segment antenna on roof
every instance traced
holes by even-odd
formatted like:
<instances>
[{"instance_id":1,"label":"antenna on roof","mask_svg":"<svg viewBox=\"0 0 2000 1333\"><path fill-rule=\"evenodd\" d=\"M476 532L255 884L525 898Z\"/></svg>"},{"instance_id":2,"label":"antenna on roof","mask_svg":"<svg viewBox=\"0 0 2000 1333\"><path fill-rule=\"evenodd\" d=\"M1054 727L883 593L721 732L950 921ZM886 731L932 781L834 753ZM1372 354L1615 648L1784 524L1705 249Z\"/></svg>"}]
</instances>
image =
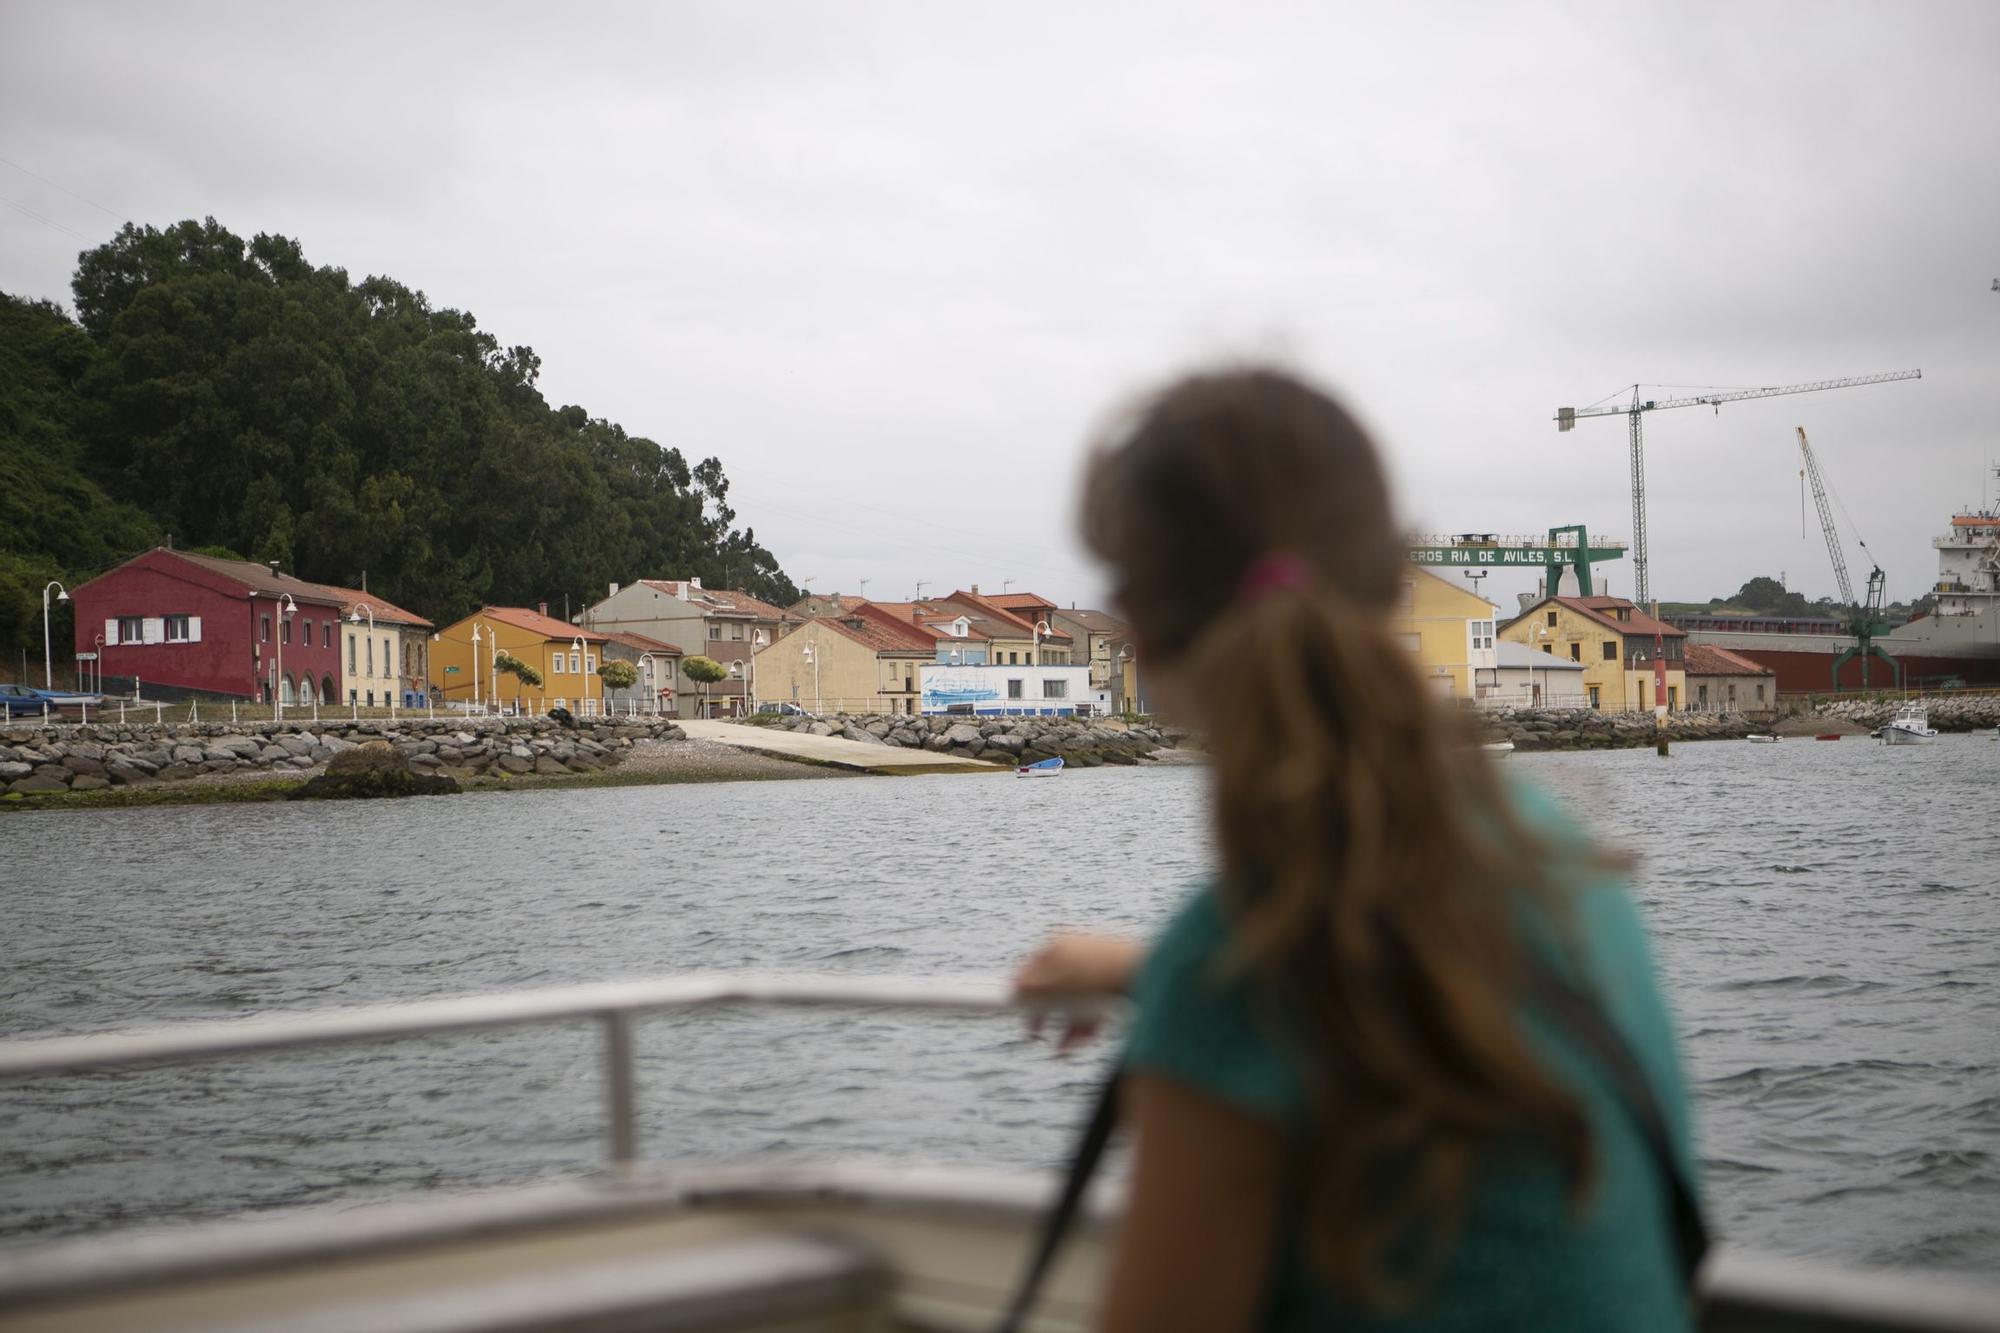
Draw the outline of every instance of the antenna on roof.
<instances>
[{"instance_id":1,"label":"antenna on roof","mask_svg":"<svg viewBox=\"0 0 2000 1333\"><path fill-rule=\"evenodd\" d=\"M915 584L915 593L913 600L921 600L923 587L927 586L928 581L918 580Z\"/></svg>"}]
</instances>

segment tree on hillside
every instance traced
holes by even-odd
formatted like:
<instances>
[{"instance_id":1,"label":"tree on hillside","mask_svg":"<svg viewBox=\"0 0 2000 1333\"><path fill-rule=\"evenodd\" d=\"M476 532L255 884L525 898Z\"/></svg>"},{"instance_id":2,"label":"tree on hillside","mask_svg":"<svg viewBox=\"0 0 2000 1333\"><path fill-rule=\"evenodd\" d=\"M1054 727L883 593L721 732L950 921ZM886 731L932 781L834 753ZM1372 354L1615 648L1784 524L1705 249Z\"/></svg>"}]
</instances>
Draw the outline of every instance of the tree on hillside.
<instances>
[{"instance_id":1,"label":"tree on hillside","mask_svg":"<svg viewBox=\"0 0 2000 1333\"><path fill-rule=\"evenodd\" d=\"M576 406L550 407L538 388L540 356L482 330L470 313L436 306L421 292L378 274L355 283L343 269L310 264L299 242L270 234L243 240L210 218L158 229L133 225L81 256L72 287L76 320L49 303L0 298L0 528L9 534L0 562L0 643L22 645L29 620L39 646L39 589L49 576L81 580L173 534L177 547L224 547L258 561L276 559L307 579L370 587L443 623L488 602L524 604L650 574L720 579L781 605L799 594L751 530L737 529L720 460L689 458Z\"/></svg>"},{"instance_id":2,"label":"tree on hillside","mask_svg":"<svg viewBox=\"0 0 2000 1333\"><path fill-rule=\"evenodd\" d=\"M1787 590L1778 580L1763 576L1750 579L1729 601L1764 615L1797 618L1822 617L1833 613L1833 608L1826 602L1812 602L1799 593Z\"/></svg>"}]
</instances>

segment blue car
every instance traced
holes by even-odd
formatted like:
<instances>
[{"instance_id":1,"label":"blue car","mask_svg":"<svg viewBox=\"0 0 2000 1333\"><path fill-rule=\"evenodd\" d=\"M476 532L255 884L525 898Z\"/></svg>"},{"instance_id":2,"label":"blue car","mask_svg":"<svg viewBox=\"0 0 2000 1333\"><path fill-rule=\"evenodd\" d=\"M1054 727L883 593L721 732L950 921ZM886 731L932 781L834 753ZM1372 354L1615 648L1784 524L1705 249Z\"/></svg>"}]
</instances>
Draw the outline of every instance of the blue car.
<instances>
[{"instance_id":1,"label":"blue car","mask_svg":"<svg viewBox=\"0 0 2000 1333\"><path fill-rule=\"evenodd\" d=\"M39 689L25 685L0 683L0 710L7 717L32 715L38 717L43 714L45 703L50 713L57 711L61 701L73 699L73 694Z\"/></svg>"}]
</instances>

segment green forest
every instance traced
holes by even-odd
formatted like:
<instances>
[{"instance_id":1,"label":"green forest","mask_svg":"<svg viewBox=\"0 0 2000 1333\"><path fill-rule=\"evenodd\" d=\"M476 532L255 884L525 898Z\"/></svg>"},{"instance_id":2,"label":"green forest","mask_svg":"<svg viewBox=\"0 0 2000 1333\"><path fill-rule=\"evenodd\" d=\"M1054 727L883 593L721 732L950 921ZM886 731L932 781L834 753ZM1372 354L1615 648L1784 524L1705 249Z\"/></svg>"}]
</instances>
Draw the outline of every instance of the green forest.
<instances>
[{"instance_id":1,"label":"green forest","mask_svg":"<svg viewBox=\"0 0 2000 1333\"><path fill-rule=\"evenodd\" d=\"M434 307L423 293L384 276L352 282L345 270L309 264L298 241L268 234L245 241L210 219L158 229L127 224L111 242L82 254L72 283L73 317L53 301L0 294L0 672L41 654L43 587L53 578L73 587L155 544L271 561L305 579L368 588L443 625L483 604L588 603L612 581L691 576L787 605L799 592L749 530L735 527L722 465L713 455L696 462L576 406L551 407L536 387L541 361L528 345L504 346L466 311ZM68 660L69 620L66 606L53 624L59 657Z\"/></svg>"}]
</instances>

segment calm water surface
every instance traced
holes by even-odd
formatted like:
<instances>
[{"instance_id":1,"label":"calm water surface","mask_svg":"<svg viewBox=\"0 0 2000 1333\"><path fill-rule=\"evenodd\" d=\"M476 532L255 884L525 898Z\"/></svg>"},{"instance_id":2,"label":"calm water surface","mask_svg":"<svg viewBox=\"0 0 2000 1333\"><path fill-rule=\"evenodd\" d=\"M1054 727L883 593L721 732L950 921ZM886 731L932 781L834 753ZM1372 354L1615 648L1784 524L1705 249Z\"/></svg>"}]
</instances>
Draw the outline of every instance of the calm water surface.
<instances>
[{"instance_id":1,"label":"calm water surface","mask_svg":"<svg viewBox=\"0 0 2000 1333\"><path fill-rule=\"evenodd\" d=\"M1054 927L1148 931L1206 863L1200 769L1078 770L1050 783L967 776L480 794L440 801L82 812L0 818L8 925L0 938L0 1035L39 1034L709 969L901 974L1000 973ZM1603 835L1644 858L1639 890L1687 1037L1717 1223L1732 1243L1863 1265L2000 1272L2000 744L1950 736L1933 748L1889 749L1870 742L1684 745L1666 762L1645 751L1513 757L1508 770L1551 789ZM601 1156L595 1030L581 1025L0 1086L0 1245L115 1226L526 1180L591 1168ZM660 1157L853 1156L1046 1166L1060 1158L1100 1057L1059 1062L1008 1019L728 1011L648 1019L640 1039L645 1151Z\"/></svg>"}]
</instances>

